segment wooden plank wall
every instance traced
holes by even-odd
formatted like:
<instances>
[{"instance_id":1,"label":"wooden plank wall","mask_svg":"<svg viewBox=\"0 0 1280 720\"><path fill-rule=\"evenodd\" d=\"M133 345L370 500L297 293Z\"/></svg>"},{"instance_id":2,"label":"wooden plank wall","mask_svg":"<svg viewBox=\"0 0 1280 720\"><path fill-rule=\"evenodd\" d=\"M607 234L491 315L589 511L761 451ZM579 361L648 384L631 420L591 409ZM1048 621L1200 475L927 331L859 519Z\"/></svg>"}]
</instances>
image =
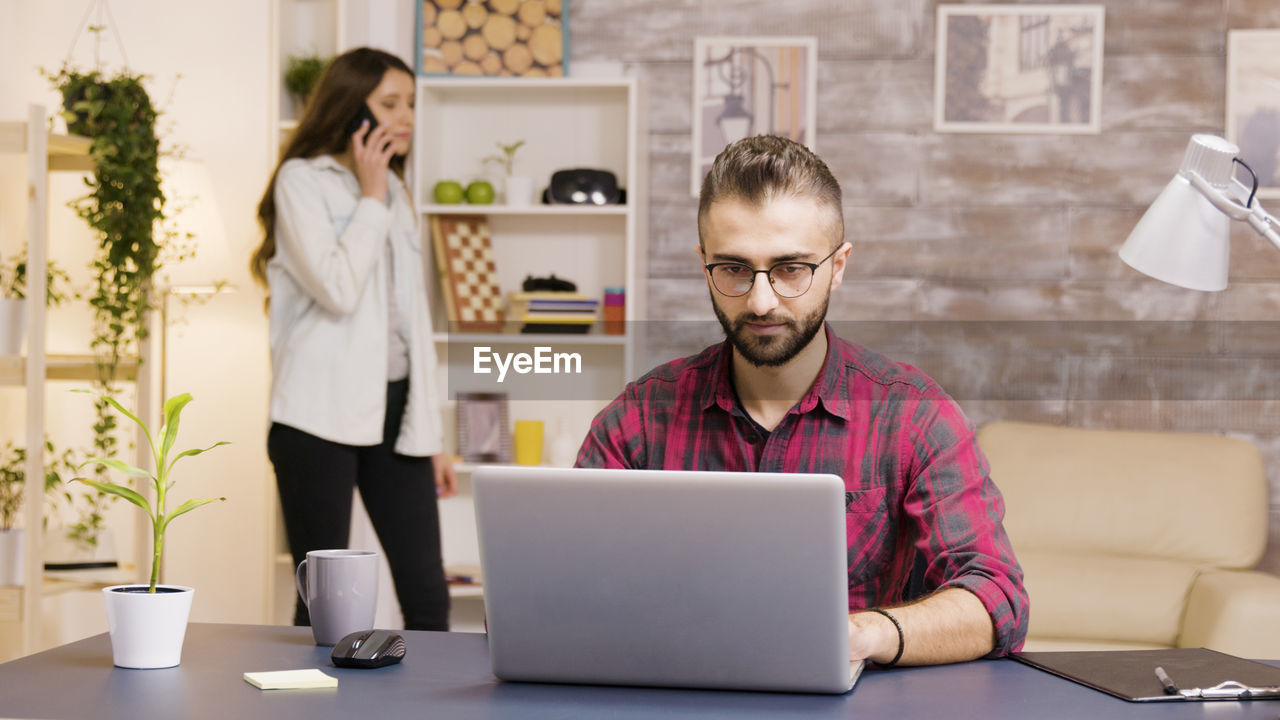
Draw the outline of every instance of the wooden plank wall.
<instances>
[{"instance_id":1,"label":"wooden plank wall","mask_svg":"<svg viewBox=\"0 0 1280 720\"><path fill-rule=\"evenodd\" d=\"M573 0L571 19L572 61L620 61L647 80L650 98L649 320L664 322L649 351L654 362L695 351L717 335L696 257L696 200L688 195L693 46L696 35L813 35L819 40L817 149L843 184L848 238L855 246L847 282L833 295L830 314L844 336L918 365L942 382L978 424L997 418L1033 420L1074 426L1224 432L1249 438L1264 451L1272 487L1271 542L1262 566L1280 572L1280 276L1280 253L1239 223L1233 233L1231 287L1221 294L1186 291L1143 278L1119 261L1114 252L1150 202L1173 174L1192 132L1223 134L1227 29L1280 27L1280 3L1273 0L1108 0L1106 6L1101 135L943 135L932 131L935 13L933 0Z\"/></svg>"}]
</instances>

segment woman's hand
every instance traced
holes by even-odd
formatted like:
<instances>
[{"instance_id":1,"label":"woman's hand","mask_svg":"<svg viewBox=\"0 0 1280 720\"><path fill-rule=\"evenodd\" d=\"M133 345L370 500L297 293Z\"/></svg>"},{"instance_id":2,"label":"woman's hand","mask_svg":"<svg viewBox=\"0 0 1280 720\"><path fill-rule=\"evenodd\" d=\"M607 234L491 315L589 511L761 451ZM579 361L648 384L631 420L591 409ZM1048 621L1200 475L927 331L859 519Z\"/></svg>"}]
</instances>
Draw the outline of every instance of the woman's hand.
<instances>
[{"instance_id":1,"label":"woman's hand","mask_svg":"<svg viewBox=\"0 0 1280 720\"><path fill-rule=\"evenodd\" d=\"M457 474L450 456L446 453L440 453L431 457L434 474L434 480L439 498L448 498L457 494L458 487Z\"/></svg>"},{"instance_id":2,"label":"woman's hand","mask_svg":"<svg viewBox=\"0 0 1280 720\"><path fill-rule=\"evenodd\" d=\"M381 123L371 131L367 131L367 122L352 136L352 154L357 178L361 188L361 195L386 203L388 191L388 170L389 162L394 153L392 145L393 138L389 135L388 126Z\"/></svg>"}]
</instances>

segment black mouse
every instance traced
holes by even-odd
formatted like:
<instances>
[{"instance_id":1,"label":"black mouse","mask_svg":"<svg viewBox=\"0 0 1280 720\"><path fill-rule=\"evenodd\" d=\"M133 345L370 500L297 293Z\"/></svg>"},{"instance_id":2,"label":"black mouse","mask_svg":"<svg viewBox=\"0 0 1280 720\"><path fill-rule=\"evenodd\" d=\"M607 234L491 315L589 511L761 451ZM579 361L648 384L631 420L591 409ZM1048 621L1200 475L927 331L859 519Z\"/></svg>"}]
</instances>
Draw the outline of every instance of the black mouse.
<instances>
[{"instance_id":1,"label":"black mouse","mask_svg":"<svg viewBox=\"0 0 1280 720\"><path fill-rule=\"evenodd\" d=\"M354 632L345 636L335 644L331 653L331 659L334 665L340 667L369 668L377 668L400 662L405 655L406 645L402 635L390 630L373 629Z\"/></svg>"}]
</instances>

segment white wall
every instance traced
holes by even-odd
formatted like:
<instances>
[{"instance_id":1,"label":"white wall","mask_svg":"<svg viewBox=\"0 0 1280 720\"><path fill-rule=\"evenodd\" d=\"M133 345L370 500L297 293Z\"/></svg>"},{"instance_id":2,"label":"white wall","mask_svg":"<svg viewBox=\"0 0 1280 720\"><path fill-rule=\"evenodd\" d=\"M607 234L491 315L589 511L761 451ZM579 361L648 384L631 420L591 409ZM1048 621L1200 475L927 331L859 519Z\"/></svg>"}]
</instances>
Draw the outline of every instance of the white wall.
<instances>
[{"instance_id":1,"label":"white wall","mask_svg":"<svg viewBox=\"0 0 1280 720\"><path fill-rule=\"evenodd\" d=\"M131 69L150 75L151 98L163 109L162 140L169 146L181 145L208 166L225 233L226 250L197 258L185 274L228 280L238 291L216 297L204 305L177 311L168 335L167 392L190 392L196 400L187 408L179 444L186 447L227 440L234 444L183 462L176 491L178 497L225 495L229 500L176 520L166 550L169 581L197 587L193 621L264 622L265 614L267 498L274 490L265 451L266 407L269 367L262 296L248 276L247 259L260 238L253 215L268 174L269 4L260 0L221 0L215 3L131 0L110 5ZM0 120L25 119L27 103L40 102L54 109L59 101L35 67L58 68L89 2L85 0L0 0ZM83 613L67 609L45 635L47 642L60 642L105 630L99 602ZM21 204L5 203L0 211L0 252L8 252L26 236ZM81 277L90 252L66 246L92 241L91 237L74 238L75 228L57 236L54 257L70 257ZM85 320L69 312L67 321L52 320L57 343L75 343ZM23 183L21 161L0 164L0 188L7 192ZM76 47L75 60L82 65L92 64L93 38L84 34ZM121 57L108 30L101 54L110 67L119 67ZM0 441L20 434L7 407L0 414ZM124 534L131 531L131 509L124 511ZM69 188L54 203L69 199ZM0 403L11 407L8 394Z\"/></svg>"}]
</instances>

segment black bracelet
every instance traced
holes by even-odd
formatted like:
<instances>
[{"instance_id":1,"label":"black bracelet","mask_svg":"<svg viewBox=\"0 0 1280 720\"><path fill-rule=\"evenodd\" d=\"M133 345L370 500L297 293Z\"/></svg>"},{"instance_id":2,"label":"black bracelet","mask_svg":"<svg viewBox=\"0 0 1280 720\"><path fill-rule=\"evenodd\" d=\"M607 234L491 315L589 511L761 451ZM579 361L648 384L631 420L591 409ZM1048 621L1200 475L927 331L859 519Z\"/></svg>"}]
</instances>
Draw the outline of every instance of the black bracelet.
<instances>
[{"instance_id":1,"label":"black bracelet","mask_svg":"<svg viewBox=\"0 0 1280 720\"><path fill-rule=\"evenodd\" d=\"M887 662L880 665L887 668L895 666L901 658L904 650L904 635L902 627L897 619L887 611L880 608L868 608L868 611L877 613L889 619L896 628L898 637L898 647L897 652L891 661Z\"/></svg>"}]
</instances>

